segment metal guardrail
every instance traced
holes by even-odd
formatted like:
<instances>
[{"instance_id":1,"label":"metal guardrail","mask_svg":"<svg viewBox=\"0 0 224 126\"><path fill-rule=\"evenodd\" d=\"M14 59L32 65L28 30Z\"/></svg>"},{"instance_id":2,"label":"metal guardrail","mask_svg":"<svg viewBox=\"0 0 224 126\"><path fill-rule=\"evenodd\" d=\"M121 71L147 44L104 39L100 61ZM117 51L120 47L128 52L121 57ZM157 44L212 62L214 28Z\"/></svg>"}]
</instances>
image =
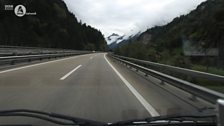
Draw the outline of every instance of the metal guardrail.
<instances>
[{"instance_id":1,"label":"metal guardrail","mask_svg":"<svg viewBox=\"0 0 224 126\"><path fill-rule=\"evenodd\" d=\"M186 71L186 74L198 77L202 77L205 76L211 79L218 79L221 81L223 81L223 76L214 75L196 71L184 69L185 68L180 68L167 65L160 64L147 61L140 60L132 58L125 57L111 54L109 54L109 56L123 63L132 67L145 73L161 80L161 84L164 84L164 82L168 83L191 94L193 98L199 97L214 104L216 104L218 99L224 99L224 94L205 88L189 82L182 80L177 78L160 72L141 66L135 63L137 63L151 65L168 69L173 70L171 71L176 72L178 69L179 71L178 72L185 73Z\"/></svg>"},{"instance_id":2,"label":"metal guardrail","mask_svg":"<svg viewBox=\"0 0 224 126\"><path fill-rule=\"evenodd\" d=\"M31 47L15 46L10 46L0 45L0 57L3 56L16 56L29 55L33 55L48 54L65 53L69 53L80 52L80 50L63 49L53 48L45 48L35 47Z\"/></svg>"},{"instance_id":3,"label":"metal guardrail","mask_svg":"<svg viewBox=\"0 0 224 126\"><path fill-rule=\"evenodd\" d=\"M0 48L6 48L19 49L35 49L48 50L64 50L68 51L69 49L65 49L55 48L47 48L39 47L35 47L21 46L12 46L4 45L0 45ZM75 50L71 50L70 48L70 51L74 51ZM78 51L78 50L77 49L77 51Z\"/></svg>"},{"instance_id":4,"label":"metal guardrail","mask_svg":"<svg viewBox=\"0 0 224 126\"><path fill-rule=\"evenodd\" d=\"M11 65L21 62L30 62L36 60L40 60L47 59L56 58L70 56L79 55L91 53L93 52L85 51L79 51L81 52L68 53L64 53L48 54L32 55L16 56L8 56L0 57L0 65L2 65L11 64Z\"/></svg>"},{"instance_id":5,"label":"metal guardrail","mask_svg":"<svg viewBox=\"0 0 224 126\"><path fill-rule=\"evenodd\" d=\"M147 65L152 66L163 69L168 70L175 73L179 73L193 77L206 79L207 80L213 80L217 81L224 82L224 76L214 74L203 72L198 71L194 70L187 69L173 66L169 65L162 64L148 61L136 59L135 58L131 58L117 55L113 55L113 56L126 60L136 63L143 64Z\"/></svg>"}]
</instances>

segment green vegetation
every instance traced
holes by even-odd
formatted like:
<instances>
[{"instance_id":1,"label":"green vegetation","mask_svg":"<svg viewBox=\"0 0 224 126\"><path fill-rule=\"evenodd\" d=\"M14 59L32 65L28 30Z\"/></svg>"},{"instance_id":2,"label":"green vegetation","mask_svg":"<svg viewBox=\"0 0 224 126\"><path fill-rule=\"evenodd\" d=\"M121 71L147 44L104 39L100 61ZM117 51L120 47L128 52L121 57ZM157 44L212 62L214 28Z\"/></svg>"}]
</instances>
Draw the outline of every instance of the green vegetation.
<instances>
[{"instance_id":1,"label":"green vegetation","mask_svg":"<svg viewBox=\"0 0 224 126\"><path fill-rule=\"evenodd\" d=\"M224 86L217 86L207 85L206 87L213 90L223 93L224 93Z\"/></svg>"},{"instance_id":2,"label":"green vegetation","mask_svg":"<svg viewBox=\"0 0 224 126\"><path fill-rule=\"evenodd\" d=\"M223 69L219 69L214 67L208 67L200 65L194 65L193 64L192 69L196 70L210 73L215 74L221 75L224 76L224 70Z\"/></svg>"},{"instance_id":3,"label":"green vegetation","mask_svg":"<svg viewBox=\"0 0 224 126\"><path fill-rule=\"evenodd\" d=\"M191 62L189 58L188 57L184 57L181 49L179 48L175 48L170 50L166 49L163 49L159 51L157 48L153 48L147 45L142 44L138 42L133 42L135 43L130 43L121 47L117 48L114 52L117 54L118 54L122 55L139 59L148 60L153 62L157 62L165 64L173 65L174 66L178 66L188 68L192 67L191 66Z\"/></svg>"},{"instance_id":4,"label":"green vegetation","mask_svg":"<svg viewBox=\"0 0 224 126\"><path fill-rule=\"evenodd\" d=\"M168 24L164 26L157 26L150 29L143 33L136 39L131 38L124 44L119 44L122 45L113 50L117 54L142 59L148 60L161 63L182 67L189 68L194 68L194 64L201 65L207 67L213 67L224 68L224 6L224 0L208 0L200 5L194 10L188 14L176 18ZM217 48L219 51L219 56L215 57L209 57L203 56L194 58L184 55L183 44L184 41L189 41L194 46L204 50L212 48ZM220 73L219 71L215 73Z\"/></svg>"},{"instance_id":5,"label":"green vegetation","mask_svg":"<svg viewBox=\"0 0 224 126\"><path fill-rule=\"evenodd\" d=\"M81 49L96 50L102 50L100 51L106 50L107 47L106 42L101 32L91 27L78 21L74 14L70 13L67 8L65 4L62 0L5 0L1 0L0 3L0 45L28 46L37 47L59 48L70 49L76 49L83 50ZM14 11L5 11L3 6L9 4L15 6L19 4L25 5L28 12L36 12L38 15L19 17L15 16Z\"/></svg>"},{"instance_id":6,"label":"green vegetation","mask_svg":"<svg viewBox=\"0 0 224 126\"><path fill-rule=\"evenodd\" d=\"M202 71L215 74L224 75L224 0L207 0L207 1L198 6L198 7L187 15L178 17L168 24L164 26L157 26L150 29L143 33L137 38L132 38L126 41L116 48L113 51L117 54L130 57L171 65ZM188 81L214 90L219 91L224 93L224 87L222 82L209 81L205 79L200 79L194 78L180 74L172 73L166 70L162 70L154 68L152 68L171 75ZM219 51L219 55L214 57L204 56L187 56L184 54L183 41L189 41L194 46L204 50L212 48L217 48Z\"/></svg>"}]
</instances>

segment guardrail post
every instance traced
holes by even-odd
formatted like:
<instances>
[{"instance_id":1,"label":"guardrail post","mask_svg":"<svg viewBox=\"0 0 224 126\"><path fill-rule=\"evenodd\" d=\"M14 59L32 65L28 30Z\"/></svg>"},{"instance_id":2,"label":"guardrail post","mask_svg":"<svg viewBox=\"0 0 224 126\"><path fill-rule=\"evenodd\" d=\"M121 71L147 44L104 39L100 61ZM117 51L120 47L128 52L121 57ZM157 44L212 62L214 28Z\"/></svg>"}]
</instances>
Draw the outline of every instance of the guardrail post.
<instances>
[{"instance_id":1,"label":"guardrail post","mask_svg":"<svg viewBox=\"0 0 224 126\"><path fill-rule=\"evenodd\" d=\"M148 75L149 74L145 73L145 77L148 77Z\"/></svg>"},{"instance_id":2,"label":"guardrail post","mask_svg":"<svg viewBox=\"0 0 224 126\"><path fill-rule=\"evenodd\" d=\"M165 85L165 83L162 79L160 83L161 85Z\"/></svg>"},{"instance_id":3,"label":"guardrail post","mask_svg":"<svg viewBox=\"0 0 224 126\"><path fill-rule=\"evenodd\" d=\"M191 95L190 100L195 101L197 101L197 99L196 95L192 94Z\"/></svg>"},{"instance_id":4,"label":"guardrail post","mask_svg":"<svg viewBox=\"0 0 224 126\"><path fill-rule=\"evenodd\" d=\"M12 65L16 64L15 63L15 61L13 60L9 63Z\"/></svg>"}]
</instances>

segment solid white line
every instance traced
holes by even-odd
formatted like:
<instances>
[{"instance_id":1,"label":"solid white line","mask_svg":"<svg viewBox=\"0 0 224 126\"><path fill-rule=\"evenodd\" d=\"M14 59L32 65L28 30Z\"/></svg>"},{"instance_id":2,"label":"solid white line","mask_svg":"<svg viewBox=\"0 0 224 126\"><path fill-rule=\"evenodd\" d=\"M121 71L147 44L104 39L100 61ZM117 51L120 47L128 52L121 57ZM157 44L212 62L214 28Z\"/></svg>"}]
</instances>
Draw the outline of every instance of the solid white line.
<instances>
[{"instance_id":1,"label":"solid white line","mask_svg":"<svg viewBox=\"0 0 224 126\"><path fill-rule=\"evenodd\" d=\"M139 92L138 94L138 91L126 80L116 69L108 60L105 55L107 54L104 54L104 57L107 62L110 66L120 78L129 89L136 97L140 102L146 109L149 113L151 116L159 116L159 113L152 107L153 106L149 104L143 97Z\"/></svg>"},{"instance_id":2,"label":"solid white line","mask_svg":"<svg viewBox=\"0 0 224 126\"><path fill-rule=\"evenodd\" d=\"M73 59L84 56L86 55L79 55L81 56L71 57L70 57L62 59L55 60L41 63L39 63L31 65L20 67L7 70L1 71L0 70L0 74L14 71L23 69L32 67L37 66L44 65L45 64L52 63L56 62L61 61L72 59Z\"/></svg>"},{"instance_id":3,"label":"solid white line","mask_svg":"<svg viewBox=\"0 0 224 126\"><path fill-rule=\"evenodd\" d=\"M60 79L60 80L64 80L65 79L69 76L74 72L79 69L82 65L80 65L78 66L68 73L61 78Z\"/></svg>"}]
</instances>

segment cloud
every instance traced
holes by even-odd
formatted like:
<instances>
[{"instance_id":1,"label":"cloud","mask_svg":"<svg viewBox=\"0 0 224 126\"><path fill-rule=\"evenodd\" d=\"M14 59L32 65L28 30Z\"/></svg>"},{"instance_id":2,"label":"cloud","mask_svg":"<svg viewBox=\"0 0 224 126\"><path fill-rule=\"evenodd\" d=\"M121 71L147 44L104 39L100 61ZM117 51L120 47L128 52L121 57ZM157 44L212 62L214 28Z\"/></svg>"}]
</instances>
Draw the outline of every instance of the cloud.
<instances>
[{"instance_id":1,"label":"cloud","mask_svg":"<svg viewBox=\"0 0 224 126\"><path fill-rule=\"evenodd\" d=\"M206 0L64 0L66 3L70 11L74 13L77 17L77 18L90 25L102 31L105 36L108 36L113 33L117 33L121 35L125 34L129 34L134 32L143 31L147 29L156 25L160 25L165 24L169 22L174 18L181 15L186 14L197 7L201 2Z\"/></svg>"}]
</instances>

